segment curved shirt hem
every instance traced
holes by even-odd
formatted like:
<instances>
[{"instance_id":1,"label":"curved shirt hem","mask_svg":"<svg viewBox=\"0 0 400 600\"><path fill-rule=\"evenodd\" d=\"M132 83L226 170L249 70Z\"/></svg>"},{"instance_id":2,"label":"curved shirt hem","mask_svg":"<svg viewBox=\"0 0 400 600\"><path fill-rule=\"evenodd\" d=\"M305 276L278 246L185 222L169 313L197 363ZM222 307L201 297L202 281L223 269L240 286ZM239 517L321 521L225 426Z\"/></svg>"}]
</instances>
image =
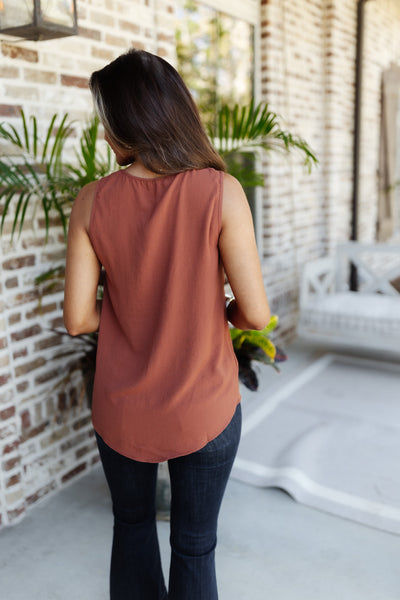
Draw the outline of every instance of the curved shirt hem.
<instances>
[{"instance_id":1,"label":"curved shirt hem","mask_svg":"<svg viewBox=\"0 0 400 600\"><path fill-rule=\"evenodd\" d=\"M153 453L151 458L143 457L147 450L141 449L134 453L128 453L126 452L108 439L107 432L103 432L101 428L96 427L93 417L92 420L93 427L95 431L111 449L121 455L138 462L151 463L160 463L180 457L189 455L198 451L205 447L210 442L220 435L229 424L233 417L237 408L241 401L241 396L240 394L233 408L233 411L229 418L222 427L218 429L216 433L211 434L204 443L202 443L187 451L183 452L166 453L155 456L156 453Z\"/></svg>"}]
</instances>

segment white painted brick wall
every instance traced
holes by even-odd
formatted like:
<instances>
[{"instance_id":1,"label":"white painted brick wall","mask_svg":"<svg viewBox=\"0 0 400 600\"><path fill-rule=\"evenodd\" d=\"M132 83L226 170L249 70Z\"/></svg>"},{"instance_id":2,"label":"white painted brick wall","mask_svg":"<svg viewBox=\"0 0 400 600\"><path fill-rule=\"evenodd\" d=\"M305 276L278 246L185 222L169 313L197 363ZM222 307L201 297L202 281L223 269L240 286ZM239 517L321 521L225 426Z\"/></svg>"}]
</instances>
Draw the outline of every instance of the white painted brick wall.
<instances>
[{"instance_id":1,"label":"white painted brick wall","mask_svg":"<svg viewBox=\"0 0 400 600\"><path fill-rule=\"evenodd\" d=\"M261 94L274 110L283 115L287 129L306 138L317 154L321 164L307 175L295 154L286 159L273 154L265 157L263 165L267 180L263 195L264 275L273 310L281 317L278 337L289 338L295 329L299 282L304 261L330 251L337 242L349 237L352 172L354 99L354 70L357 0L298 0L260 0L260 34ZM37 274L60 259L64 249L59 230L55 229L47 246L43 244L43 225L37 221L36 238L28 226L14 247L2 240L0 261L0 526L20 519L29 507L86 471L97 459L89 412L75 406L69 412L62 409L65 403L75 403L81 382L72 382L61 392L57 387L65 360L56 356L65 345L48 330L61 324L61 289L47 295L42 300L43 313L38 312L38 292L32 282ZM38 117L40 127L47 125L52 114L68 112L77 122L77 132L92 111L92 102L86 86L90 71L101 67L132 45L156 52L174 63L174 0L78 0L80 36L40 43L0 41L0 118L18 125L20 108ZM361 172L360 239L374 240L376 212L376 174L379 142L380 74L395 60L399 61L398 32L400 25L400 3L396 0L375 0L366 6L365 66Z\"/></svg>"},{"instance_id":2,"label":"white painted brick wall","mask_svg":"<svg viewBox=\"0 0 400 600\"><path fill-rule=\"evenodd\" d=\"M349 239L351 218L353 151L356 20L357 0L341 0L337 2L314 0L295 2L288 0L263 0L261 9L262 98L270 103L272 109L284 116L290 130L303 136L317 153L320 163L310 176L304 175L297 159L292 156L288 161L274 156L265 160L266 184L264 195L264 248L266 283L273 309L280 314L281 328L278 333L293 333L296 320L299 280L304 261L331 251L337 242ZM361 174L359 239L371 241L375 239L377 196L376 170L378 166L380 99L380 80L382 71L390 66L390 61L399 60L398 32L400 25L400 3L396 0L376 0L366 4Z\"/></svg>"}]
</instances>

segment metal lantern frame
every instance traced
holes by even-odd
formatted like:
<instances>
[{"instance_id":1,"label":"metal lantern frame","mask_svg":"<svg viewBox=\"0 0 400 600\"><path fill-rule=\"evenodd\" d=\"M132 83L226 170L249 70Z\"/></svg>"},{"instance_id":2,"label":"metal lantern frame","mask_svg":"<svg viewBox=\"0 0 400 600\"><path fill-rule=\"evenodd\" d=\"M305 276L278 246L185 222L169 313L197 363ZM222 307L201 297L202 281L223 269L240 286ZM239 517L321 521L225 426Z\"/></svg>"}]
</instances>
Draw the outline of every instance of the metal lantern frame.
<instances>
[{"instance_id":1,"label":"metal lantern frame","mask_svg":"<svg viewBox=\"0 0 400 600\"><path fill-rule=\"evenodd\" d=\"M77 11L76 0L70 0L73 11L72 18L72 27L52 21L44 17L42 8L43 0L31 0L32 6L32 22L3 28L0 26L0 34L4 34L33 41L40 41L70 36L78 34ZM2 0L1 4L6 4L15 0Z\"/></svg>"}]
</instances>

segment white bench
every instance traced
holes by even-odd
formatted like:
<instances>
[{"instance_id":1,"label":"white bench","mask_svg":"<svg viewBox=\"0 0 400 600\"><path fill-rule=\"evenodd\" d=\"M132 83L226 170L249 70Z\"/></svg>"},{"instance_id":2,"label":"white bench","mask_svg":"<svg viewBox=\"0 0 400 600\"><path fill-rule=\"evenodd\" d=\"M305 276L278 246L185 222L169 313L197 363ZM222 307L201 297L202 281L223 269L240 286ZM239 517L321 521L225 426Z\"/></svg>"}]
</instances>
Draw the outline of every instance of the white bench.
<instances>
[{"instance_id":1,"label":"white bench","mask_svg":"<svg viewBox=\"0 0 400 600\"><path fill-rule=\"evenodd\" d=\"M302 277L300 295L300 311L298 325L298 333L299 337L320 345L353 350L360 350L378 355L387 353L400 358L400 245L384 244L367 244L350 242L338 246L334 256L315 260L305 265ZM358 284L358 292L349 291L350 267L351 263L357 268Z\"/></svg>"}]
</instances>

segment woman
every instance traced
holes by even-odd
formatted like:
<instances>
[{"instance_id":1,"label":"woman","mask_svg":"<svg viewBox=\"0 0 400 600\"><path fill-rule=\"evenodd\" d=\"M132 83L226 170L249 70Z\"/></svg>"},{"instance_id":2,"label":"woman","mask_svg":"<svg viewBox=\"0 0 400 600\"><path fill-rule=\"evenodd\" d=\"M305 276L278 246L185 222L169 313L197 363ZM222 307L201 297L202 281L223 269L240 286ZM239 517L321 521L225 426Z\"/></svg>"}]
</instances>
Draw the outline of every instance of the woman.
<instances>
[{"instance_id":1,"label":"woman","mask_svg":"<svg viewBox=\"0 0 400 600\"><path fill-rule=\"evenodd\" d=\"M77 197L71 215L68 238L64 311L65 326L72 336L100 329L93 399L93 421L103 466L113 501L114 527L110 580L111 600L216 600L217 594L214 559L218 512L239 441L241 420L237 364L230 339L228 320L241 329L262 329L270 318L248 204L239 183L224 172L226 166L208 141L192 98L176 70L163 59L143 51L131 50L91 76L90 87L109 144L123 169L84 187ZM168 460L171 483L171 558L168 593L162 575L155 519L155 493L158 462ZM235 296L225 308L224 269ZM101 267L106 271L102 304L96 298Z\"/></svg>"}]
</instances>

